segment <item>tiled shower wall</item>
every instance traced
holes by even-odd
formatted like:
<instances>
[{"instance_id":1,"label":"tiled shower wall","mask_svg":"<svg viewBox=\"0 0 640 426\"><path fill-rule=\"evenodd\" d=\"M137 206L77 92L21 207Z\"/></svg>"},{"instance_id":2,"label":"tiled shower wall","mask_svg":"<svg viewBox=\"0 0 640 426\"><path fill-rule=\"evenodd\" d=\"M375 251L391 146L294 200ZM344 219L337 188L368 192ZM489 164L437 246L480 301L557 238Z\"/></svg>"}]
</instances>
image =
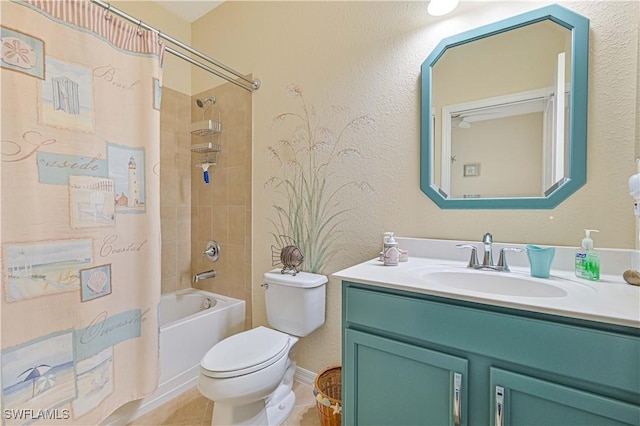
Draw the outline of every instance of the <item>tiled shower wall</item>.
<instances>
[{"instance_id":1,"label":"tiled shower wall","mask_svg":"<svg viewBox=\"0 0 640 426\"><path fill-rule=\"evenodd\" d=\"M191 98L185 94L165 87L163 88L160 118L161 133L160 142L160 197L162 245L161 290L163 294L191 286L191 171L190 138L189 127L191 119Z\"/></svg>"},{"instance_id":2,"label":"tiled shower wall","mask_svg":"<svg viewBox=\"0 0 640 426\"><path fill-rule=\"evenodd\" d=\"M251 328L251 117L252 100L251 93L228 83L193 96L190 109L192 122L196 122L205 119L219 120L222 125L220 135L209 137L191 136L191 144L197 144L212 141L221 145L217 165L209 167L210 184L204 184L202 170L195 167L196 162L202 158L202 154L192 153L190 169L192 173L191 188L191 268L193 273L216 269L217 277L192 284L197 288L244 300L246 304L246 327ZM220 258L215 264L203 259L202 253L211 239L217 241L221 248ZM194 101L215 95L216 103L207 111L197 107Z\"/></svg>"}]
</instances>

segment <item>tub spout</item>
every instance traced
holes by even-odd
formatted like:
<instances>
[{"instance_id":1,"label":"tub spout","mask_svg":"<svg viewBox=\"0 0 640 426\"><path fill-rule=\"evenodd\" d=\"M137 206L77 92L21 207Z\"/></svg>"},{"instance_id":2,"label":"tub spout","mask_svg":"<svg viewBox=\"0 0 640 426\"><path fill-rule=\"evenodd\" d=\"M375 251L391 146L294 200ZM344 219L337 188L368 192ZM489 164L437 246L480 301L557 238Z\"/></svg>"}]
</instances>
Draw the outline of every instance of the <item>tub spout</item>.
<instances>
[{"instance_id":1,"label":"tub spout","mask_svg":"<svg viewBox=\"0 0 640 426\"><path fill-rule=\"evenodd\" d=\"M193 282L196 283L200 281L206 279L213 278L217 275L215 270L210 270L208 271L203 272L199 273L196 273L193 277Z\"/></svg>"}]
</instances>

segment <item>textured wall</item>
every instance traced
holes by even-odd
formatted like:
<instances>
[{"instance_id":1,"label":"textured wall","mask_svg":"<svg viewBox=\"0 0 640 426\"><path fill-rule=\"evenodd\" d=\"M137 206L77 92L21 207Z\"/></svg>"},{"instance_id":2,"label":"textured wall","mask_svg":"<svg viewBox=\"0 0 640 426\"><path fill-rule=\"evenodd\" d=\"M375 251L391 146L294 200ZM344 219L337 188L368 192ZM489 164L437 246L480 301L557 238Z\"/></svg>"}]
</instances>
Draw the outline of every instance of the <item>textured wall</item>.
<instances>
[{"instance_id":1,"label":"textured wall","mask_svg":"<svg viewBox=\"0 0 640 426\"><path fill-rule=\"evenodd\" d=\"M111 2L112 6L117 8L137 19L141 20L145 23L182 42L188 44L191 42L191 26L189 22L165 9L156 2L151 1L129 0L119 0ZM164 73L163 84L164 86L186 94L191 94L191 65L188 63L170 54L165 54L163 69Z\"/></svg>"},{"instance_id":2,"label":"textured wall","mask_svg":"<svg viewBox=\"0 0 640 426\"><path fill-rule=\"evenodd\" d=\"M559 3L591 19L591 41L588 146L588 184L554 210L442 211L419 190L420 64L444 37L548 4L544 2L463 2L452 16L436 18L427 15L425 2L227 2L191 26L193 46L244 72L251 72L263 82L262 88L253 95L253 325L265 324L264 301L260 286L263 272L271 267L273 204L279 200L272 189L263 187L270 178L284 173L266 148L278 146L280 139L296 139L295 127L274 126L274 118L283 113L302 113L300 98L286 88L298 83L308 105L313 105L317 124L333 132L340 131L346 121L363 115L372 118L373 127L347 133L345 143L359 152L359 156L340 158L332 176L339 181L353 179L369 183L375 192L375 199L351 187L334 200L349 209L339 240L344 248L322 269L326 274L377 255L383 231L392 230L403 236L478 240L485 231L492 231L497 241L565 245L579 245L583 228L600 228L595 247L634 248L635 225L626 179L635 172L634 155L638 74L638 23L640 19L640 4L634 1ZM315 371L340 362L340 283L333 278L328 287L327 324L299 343L299 366ZM193 70L193 94L212 86L212 76Z\"/></svg>"}]
</instances>

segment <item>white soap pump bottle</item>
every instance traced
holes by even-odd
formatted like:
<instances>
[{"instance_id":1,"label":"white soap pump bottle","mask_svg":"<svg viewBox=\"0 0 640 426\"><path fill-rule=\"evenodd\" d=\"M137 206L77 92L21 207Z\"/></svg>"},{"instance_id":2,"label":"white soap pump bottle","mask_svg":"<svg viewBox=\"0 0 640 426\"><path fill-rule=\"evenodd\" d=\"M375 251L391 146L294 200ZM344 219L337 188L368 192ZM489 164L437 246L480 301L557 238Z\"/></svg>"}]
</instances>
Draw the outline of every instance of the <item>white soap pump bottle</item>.
<instances>
[{"instance_id":1,"label":"white soap pump bottle","mask_svg":"<svg viewBox=\"0 0 640 426\"><path fill-rule=\"evenodd\" d=\"M384 254L383 261L385 266L397 266L399 262L399 251L398 244L395 240L391 231L390 234L385 240L383 252Z\"/></svg>"}]
</instances>

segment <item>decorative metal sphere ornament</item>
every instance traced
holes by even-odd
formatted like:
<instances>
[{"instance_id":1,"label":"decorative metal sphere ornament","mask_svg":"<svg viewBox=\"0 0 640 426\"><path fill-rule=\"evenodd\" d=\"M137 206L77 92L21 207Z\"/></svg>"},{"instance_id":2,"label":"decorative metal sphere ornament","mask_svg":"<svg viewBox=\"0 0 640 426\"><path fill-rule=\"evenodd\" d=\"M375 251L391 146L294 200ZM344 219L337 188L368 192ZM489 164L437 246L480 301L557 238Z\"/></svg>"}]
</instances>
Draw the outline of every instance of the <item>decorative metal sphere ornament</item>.
<instances>
[{"instance_id":1,"label":"decorative metal sphere ornament","mask_svg":"<svg viewBox=\"0 0 640 426\"><path fill-rule=\"evenodd\" d=\"M291 237L280 235L281 243L281 247L271 246L272 250L272 266L283 265L281 272L282 274L291 273L294 277L300 271L299 266L303 263L304 257L296 242Z\"/></svg>"}]
</instances>

